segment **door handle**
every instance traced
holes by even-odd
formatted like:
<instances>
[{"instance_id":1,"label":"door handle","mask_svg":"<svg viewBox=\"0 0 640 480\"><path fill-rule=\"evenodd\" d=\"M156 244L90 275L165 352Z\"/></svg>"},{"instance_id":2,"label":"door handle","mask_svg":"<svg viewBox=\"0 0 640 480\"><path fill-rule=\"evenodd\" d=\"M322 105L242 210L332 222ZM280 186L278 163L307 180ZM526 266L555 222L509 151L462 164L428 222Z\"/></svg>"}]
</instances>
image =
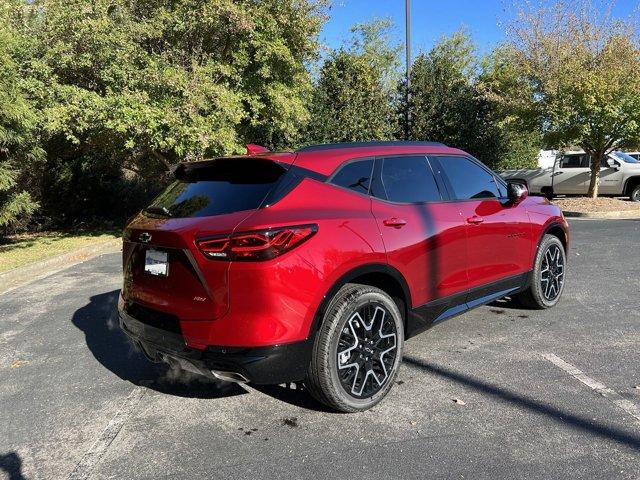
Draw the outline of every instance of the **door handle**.
<instances>
[{"instance_id":1,"label":"door handle","mask_svg":"<svg viewBox=\"0 0 640 480\"><path fill-rule=\"evenodd\" d=\"M563 171L557 171L552 174L553 177L560 175L564 173Z\"/></svg>"},{"instance_id":2,"label":"door handle","mask_svg":"<svg viewBox=\"0 0 640 480\"><path fill-rule=\"evenodd\" d=\"M467 218L467 223L474 224L481 224L484 220L482 217L475 215L474 216Z\"/></svg>"},{"instance_id":3,"label":"door handle","mask_svg":"<svg viewBox=\"0 0 640 480\"><path fill-rule=\"evenodd\" d=\"M383 222L384 225L389 227L393 227L397 229L401 228L407 224L406 220L401 219L393 217L394 218L386 219Z\"/></svg>"}]
</instances>

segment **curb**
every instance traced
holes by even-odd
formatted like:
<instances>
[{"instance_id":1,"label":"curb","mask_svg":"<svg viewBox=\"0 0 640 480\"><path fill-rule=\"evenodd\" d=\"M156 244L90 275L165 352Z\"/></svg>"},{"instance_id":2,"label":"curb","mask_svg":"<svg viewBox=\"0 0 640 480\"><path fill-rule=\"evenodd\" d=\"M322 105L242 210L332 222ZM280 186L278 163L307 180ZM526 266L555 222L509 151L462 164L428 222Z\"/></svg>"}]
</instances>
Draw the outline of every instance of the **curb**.
<instances>
[{"instance_id":1,"label":"curb","mask_svg":"<svg viewBox=\"0 0 640 480\"><path fill-rule=\"evenodd\" d=\"M46 277L93 258L109 253L114 253L122 250L122 240L118 238L80 248L48 259L21 267L16 268L0 274L0 295L14 289Z\"/></svg>"},{"instance_id":2,"label":"curb","mask_svg":"<svg viewBox=\"0 0 640 480\"><path fill-rule=\"evenodd\" d=\"M564 216L568 218L580 218L603 219L636 219L640 218L640 210L621 211L605 212L585 212L563 211Z\"/></svg>"}]
</instances>

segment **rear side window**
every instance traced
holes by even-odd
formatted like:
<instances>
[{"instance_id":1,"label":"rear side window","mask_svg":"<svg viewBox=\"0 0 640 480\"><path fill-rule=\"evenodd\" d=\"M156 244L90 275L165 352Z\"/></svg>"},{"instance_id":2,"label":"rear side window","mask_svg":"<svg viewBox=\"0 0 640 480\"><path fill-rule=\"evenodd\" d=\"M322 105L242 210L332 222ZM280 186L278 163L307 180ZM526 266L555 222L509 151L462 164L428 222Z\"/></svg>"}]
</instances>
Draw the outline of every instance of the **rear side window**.
<instances>
[{"instance_id":1,"label":"rear side window","mask_svg":"<svg viewBox=\"0 0 640 480\"><path fill-rule=\"evenodd\" d=\"M567 155L562 158L560 164L561 168L589 168L589 157L585 154L580 155Z\"/></svg>"},{"instance_id":2,"label":"rear side window","mask_svg":"<svg viewBox=\"0 0 640 480\"><path fill-rule=\"evenodd\" d=\"M434 177L426 157L422 156L404 156L400 157L392 157L383 159L381 175L382 183L386 197L390 201L402 203L417 203L441 201L441 197Z\"/></svg>"},{"instance_id":3,"label":"rear side window","mask_svg":"<svg viewBox=\"0 0 640 480\"><path fill-rule=\"evenodd\" d=\"M334 176L331 180L331 183L360 193L368 194L371 182L374 160L363 160L349 163L342 167Z\"/></svg>"},{"instance_id":4,"label":"rear side window","mask_svg":"<svg viewBox=\"0 0 640 480\"><path fill-rule=\"evenodd\" d=\"M447 177L455 195L456 199L461 200L491 198L497 198L501 196L492 174L468 158L460 157L438 157L443 172Z\"/></svg>"},{"instance_id":5,"label":"rear side window","mask_svg":"<svg viewBox=\"0 0 640 480\"><path fill-rule=\"evenodd\" d=\"M187 170L178 175L178 179L174 182L161 194L154 201L145 211L149 213L172 217L198 217L218 215L259 208L267 195L277 184L287 170L279 164L268 160L244 159L220 159L202 166L196 164L189 166Z\"/></svg>"}]
</instances>

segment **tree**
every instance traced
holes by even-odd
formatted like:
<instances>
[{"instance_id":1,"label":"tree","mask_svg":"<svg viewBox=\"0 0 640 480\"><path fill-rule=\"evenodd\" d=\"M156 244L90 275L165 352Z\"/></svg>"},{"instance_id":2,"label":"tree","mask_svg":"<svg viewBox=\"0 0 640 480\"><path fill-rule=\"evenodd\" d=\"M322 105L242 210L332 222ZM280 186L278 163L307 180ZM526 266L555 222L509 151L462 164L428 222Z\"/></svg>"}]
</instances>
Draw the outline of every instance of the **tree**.
<instances>
[{"instance_id":1,"label":"tree","mask_svg":"<svg viewBox=\"0 0 640 480\"><path fill-rule=\"evenodd\" d=\"M15 62L10 53L17 42L17 34L4 26L0 28L0 232L6 233L20 222L25 222L38 207L38 203L33 200L29 192L20 187L20 180L24 178L25 174L43 156L35 135L35 116L22 90L22 82Z\"/></svg>"},{"instance_id":2,"label":"tree","mask_svg":"<svg viewBox=\"0 0 640 480\"><path fill-rule=\"evenodd\" d=\"M477 87L490 106L489 121L491 126L492 134L496 136L496 150L493 155L492 167L499 170L504 169L536 168L538 155L542 146L541 137L536 123L523 114L521 108L516 108L519 96L517 75L510 60L511 53L506 46L499 46L483 59Z\"/></svg>"},{"instance_id":3,"label":"tree","mask_svg":"<svg viewBox=\"0 0 640 480\"><path fill-rule=\"evenodd\" d=\"M418 55L412 66L409 110L411 121L409 130L411 139L438 141L464 149L489 164L494 164L497 136L494 127L490 121L491 107L487 100L476 87L478 60L470 38L466 32L460 31L449 37L443 37L429 52Z\"/></svg>"},{"instance_id":4,"label":"tree","mask_svg":"<svg viewBox=\"0 0 640 480\"><path fill-rule=\"evenodd\" d=\"M614 20L610 14L611 9L600 10L589 0L561 0L552 4L545 4L542 8L523 7L509 30L510 61L517 77L515 107L528 122L536 122L547 146L561 149L569 145L579 145L591 156L591 174L589 192L590 197L597 197L601 161L608 152L616 149L637 147L640 142L640 51L632 22Z\"/></svg>"},{"instance_id":5,"label":"tree","mask_svg":"<svg viewBox=\"0 0 640 480\"><path fill-rule=\"evenodd\" d=\"M2 18L30 42L15 55L28 97L32 100L42 144L47 153L45 168L33 173L40 185L43 212L60 222L69 224L80 218L109 215L122 206L120 199L131 180L160 179L175 162L243 152L245 143L261 143L281 149L297 142L309 119L308 102L312 84L306 64L316 58L318 46L317 36L324 20L325 0L5 0Z\"/></svg>"},{"instance_id":6,"label":"tree","mask_svg":"<svg viewBox=\"0 0 640 480\"><path fill-rule=\"evenodd\" d=\"M392 139L396 128L392 100L394 86L397 81L398 47L390 46L387 35L392 23L378 20L370 23L356 25L352 30L354 37L350 46L331 51L322 65L314 92L311 110L311 120L309 128L309 136L316 142L338 142Z\"/></svg>"}]
</instances>

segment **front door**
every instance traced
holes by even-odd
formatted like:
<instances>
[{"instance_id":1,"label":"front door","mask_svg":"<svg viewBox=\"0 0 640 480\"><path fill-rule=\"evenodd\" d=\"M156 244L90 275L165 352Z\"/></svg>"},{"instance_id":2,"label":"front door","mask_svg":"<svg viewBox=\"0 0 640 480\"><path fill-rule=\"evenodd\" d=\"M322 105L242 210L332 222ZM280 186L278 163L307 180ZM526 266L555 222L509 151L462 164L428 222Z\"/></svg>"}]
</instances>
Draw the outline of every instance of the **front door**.
<instances>
[{"instance_id":1,"label":"front door","mask_svg":"<svg viewBox=\"0 0 640 480\"><path fill-rule=\"evenodd\" d=\"M621 170L620 162L614 158L610 156L609 157L605 156L601 163L601 167L599 185L598 189L600 194L621 194L623 189L622 187L623 183L623 174ZM589 179L586 185L588 190ZM611 167L608 162L613 162Z\"/></svg>"},{"instance_id":2,"label":"front door","mask_svg":"<svg viewBox=\"0 0 640 480\"><path fill-rule=\"evenodd\" d=\"M472 302L483 296L501 292L505 282L519 284L518 276L529 270L531 261L530 222L525 208L507 202L505 186L497 180L491 172L479 163L467 157L451 156L437 158L462 219L466 223L467 245L467 271L470 293L469 301Z\"/></svg>"}]
</instances>

